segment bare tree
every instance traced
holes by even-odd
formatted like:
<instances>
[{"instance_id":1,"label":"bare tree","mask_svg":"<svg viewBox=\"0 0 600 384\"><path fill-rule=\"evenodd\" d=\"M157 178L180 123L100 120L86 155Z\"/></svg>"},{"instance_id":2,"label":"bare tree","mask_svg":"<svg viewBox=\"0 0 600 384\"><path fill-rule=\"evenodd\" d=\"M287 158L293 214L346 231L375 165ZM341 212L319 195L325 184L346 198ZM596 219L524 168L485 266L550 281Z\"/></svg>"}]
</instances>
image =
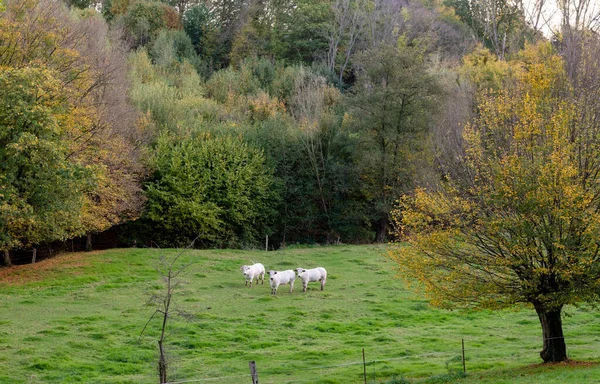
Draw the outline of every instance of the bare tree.
<instances>
[{"instance_id":1,"label":"bare tree","mask_svg":"<svg viewBox=\"0 0 600 384\"><path fill-rule=\"evenodd\" d=\"M557 8L560 15L560 25L553 30L554 39L559 43L561 54L564 58L568 76L573 82L579 77L578 71L583 70L587 66L585 56L589 57L589 46L596 46L597 35L600 30L600 3L594 0L557 0Z\"/></svg>"},{"instance_id":2,"label":"bare tree","mask_svg":"<svg viewBox=\"0 0 600 384\"><path fill-rule=\"evenodd\" d=\"M309 160L315 179L318 188L321 207L326 217L329 218L329 207L325 196L326 162L328 157L325 152L328 146L323 144L319 128L321 119L324 113L324 94L327 87L326 80L322 77L313 75L306 73L302 73L297 77L295 87L296 89L293 101L292 113L299 124L301 128L300 138Z\"/></svg>"},{"instance_id":3,"label":"bare tree","mask_svg":"<svg viewBox=\"0 0 600 384\"><path fill-rule=\"evenodd\" d=\"M174 257L169 258L165 255L161 255L157 269L164 283L164 290L159 294L153 295L148 302L148 305L155 305L156 309L145 325L140 335L142 336L150 323L156 316L160 316L161 322L160 335L158 340L159 354L158 368L159 376L159 383L163 384L168 382L168 364L165 349L165 341L167 334L167 327L169 319L173 316L176 315L188 318L191 317L187 312L172 308L172 301L174 293L181 284L178 277L191 263L182 263L180 259L186 250L192 248L198 237L185 248L180 251Z\"/></svg>"},{"instance_id":4,"label":"bare tree","mask_svg":"<svg viewBox=\"0 0 600 384\"><path fill-rule=\"evenodd\" d=\"M492 49L500 59L504 59L505 55L509 52L511 41L515 35L519 35L524 32L523 28L525 27L522 14L523 10L520 0L480 0L471 2L474 22L481 28L482 38L490 44Z\"/></svg>"},{"instance_id":5,"label":"bare tree","mask_svg":"<svg viewBox=\"0 0 600 384\"><path fill-rule=\"evenodd\" d=\"M335 22L328 34L329 46L327 57L328 68L334 73L339 66L338 80L341 84L344 73L354 52L356 43L363 32L367 19L367 10L369 3L367 0L336 0L332 5ZM340 49L342 52L341 63L338 64Z\"/></svg>"},{"instance_id":6,"label":"bare tree","mask_svg":"<svg viewBox=\"0 0 600 384\"><path fill-rule=\"evenodd\" d=\"M362 47L363 51L372 47L387 46L394 43L398 36L404 22L402 11L408 5L408 1L404 0L376 0L373 11L368 13L365 28L366 38L365 40L366 46Z\"/></svg>"},{"instance_id":7,"label":"bare tree","mask_svg":"<svg viewBox=\"0 0 600 384\"><path fill-rule=\"evenodd\" d=\"M561 17L561 27L564 31L565 27L572 30L583 30L598 31L600 28L600 3L594 0L557 0L556 8L560 11Z\"/></svg>"},{"instance_id":8,"label":"bare tree","mask_svg":"<svg viewBox=\"0 0 600 384\"><path fill-rule=\"evenodd\" d=\"M556 10L552 11L552 8L549 4L549 0L542 0L528 1L518 0L517 5L522 12L528 25L537 32L542 32L549 31L549 21L554 17Z\"/></svg>"},{"instance_id":9,"label":"bare tree","mask_svg":"<svg viewBox=\"0 0 600 384\"><path fill-rule=\"evenodd\" d=\"M443 102L443 106L434 124L431 125L431 143L435 157L435 165L440 174L454 180L467 180L473 178L469 171L460 165L465 159L463 131L465 125L471 119L474 108L474 91L472 85L467 81L459 81L452 78L455 73L449 73L444 79L444 88L448 90ZM435 182L427 183L427 187L435 187Z\"/></svg>"},{"instance_id":10,"label":"bare tree","mask_svg":"<svg viewBox=\"0 0 600 384\"><path fill-rule=\"evenodd\" d=\"M596 0L534 0L536 1L515 0L522 10L528 24L532 28L536 31L557 39L562 39L565 31L581 31L585 30L596 32L600 31L600 3Z\"/></svg>"}]
</instances>

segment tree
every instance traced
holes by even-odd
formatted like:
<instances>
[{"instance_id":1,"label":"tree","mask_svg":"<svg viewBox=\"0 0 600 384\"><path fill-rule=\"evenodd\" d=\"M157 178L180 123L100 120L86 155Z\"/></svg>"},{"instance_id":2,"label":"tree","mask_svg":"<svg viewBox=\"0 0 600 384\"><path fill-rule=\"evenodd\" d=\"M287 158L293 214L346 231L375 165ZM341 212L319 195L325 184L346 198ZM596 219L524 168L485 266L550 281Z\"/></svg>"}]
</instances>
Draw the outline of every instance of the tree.
<instances>
[{"instance_id":1,"label":"tree","mask_svg":"<svg viewBox=\"0 0 600 384\"><path fill-rule=\"evenodd\" d=\"M328 67L331 72L339 71L338 79L339 83L342 83L345 72L350 63L350 60L353 55L355 46L366 24L368 8L372 4L366 0L336 0L332 5L334 20L332 25L327 32L329 47L327 55L327 63ZM338 64L338 60L342 61Z\"/></svg>"},{"instance_id":2,"label":"tree","mask_svg":"<svg viewBox=\"0 0 600 384\"><path fill-rule=\"evenodd\" d=\"M190 38L196 52L202 59L207 59L214 49L215 33L215 27L212 21L212 15L208 8L205 5L201 4L192 7L184 13L182 21L184 30Z\"/></svg>"},{"instance_id":3,"label":"tree","mask_svg":"<svg viewBox=\"0 0 600 384\"><path fill-rule=\"evenodd\" d=\"M164 135L159 140L154 161L156 172L146 184L148 203L145 217L153 222L156 232L156 240L167 244L186 243L199 235L199 240L212 244L228 244L232 245L251 244L262 238L272 217L272 208L276 202L276 192L271 173L265 166L264 154L242 142L239 138L227 137L212 137L209 133L187 138L170 138Z\"/></svg>"},{"instance_id":4,"label":"tree","mask_svg":"<svg viewBox=\"0 0 600 384\"><path fill-rule=\"evenodd\" d=\"M503 59L507 53L515 52L524 45L523 37L527 37L527 34L531 32L525 21L525 16L521 1L507 0L446 0L444 3L455 8L457 14L466 24L470 26L477 37L484 45L496 54L499 58Z\"/></svg>"},{"instance_id":5,"label":"tree","mask_svg":"<svg viewBox=\"0 0 600 384\"><path fill-rule=\"evenodd\" d=\"M451 308L457 307L500 308L526 303L535 309L542 327L543 347L540 355L544 362L560 362L568 359L560 314L565 305L599 301L600 288L600 258L598 242L600 235L600 158L598 154L599 137L578 120L578 108L569 98L570 89L561 59L547 43L527 49L515 66L516 86L495 92L483 93L478 104L478 116L464 130L463 178L451 179L437 189L417 190L413 197L407 197L394 213L397 223L396 234L408 238L410 247L392 247L390 253L402 274L423 284L427 295L435 305Z\"/></svg>"},{"instance_id":6,"label":"tree","mask_svg":"<svg viewBox=\"0 0 600 384\"><path fill-rule=\"evenodd\" d=\"M402 194L407 192L412 185L415 170L412 166L412 159L415 153L423 150L419 148L427 131L429 119L433 114L436 96L442 92L435 78L426 71L422 54L417 47L409 47L400 41L400 46L383 46L362 53L359 59L361 65L357 84L354 88L355 95L348 101L353 110L356 130L360 137L360 163L364 191L370 198L373 225L376 230L375 242L383 242L387 233L390 213L394 201Z\"/></svg>"},{"instance_id":7,"label":"tree","mask_svg":"<svg viewBox=\"0 0 600 384\"><path fill-rule=\"evenodd\" d=\"M169 257L164 254L160 256L159 263L157 270L161 277L164 283L163 291L152 296L146 305L154 305L156 308L140 334L140 339L151 322L157 315L161 321L160 334L157 342L159 351L158 369L159 377L159 383L164 384L168 383L169 366L166 352L165 343L167 335L167 327L170 320L177 315L190 320L192 315L174 307L175 295L182 282L179 278L184 271L192 262L183 263L181 259L184 252L188 249L194 247L195 238L186 248L178 252L175 256Z\"/></svg>"},{"instance_id":8,"label":"tree","mask_svg":"<svg viewBox=\"0 0 600 384\"><path fill-rule=\"evenodd\" d=\"M329 42L326 33L330 26L333 19L333 13L329 0L299 0L289 14L282 15L280 23L277 27L276 43L273 49L277 58L284 59L293 63L312 63L316 58L323 57L327 54Z\"/></svg>"},{"instance_id":9,"label":"tree","mask_svg":"<svg viewBox=\"0 0 600 384\"><path fill-rule=\"evenodd\" d=\"M66 2L69 6L78 8L83 9L89 8L94 2L93 0L67 0Z\"/></svg>"},{"instance_id":10,"label":"tree","mask_svg":"<svg viewBox=\"0 0 600 384\"><path fill-rule=\"evenodd\" d=\"M180 18L183 19L185 12L189 9L196 5L201 1L199 0L163 0L163 3L164 2L175 8L179 13L180 14Z\"/></svg>"},{"instance_id":11,"label":"tree","mask_svg":"<svg viewBox=\"0 0 600 384\"><path fill-rule=\"evenodd\" d=\"M588 30L597 32L600 28L600 10L597 3L592 0L561 0L556 3L561 19L560 27L562 33L566 33L570 31L579 30Z\"/></svg>"},{"instance_id":12,"label":"tree","mask_svg":"<svg viewBox=\"0 0 600 384\"><path fill-rule=\"evenodd\" d=\"M182 31L168 30L161 30L149 50L149 53L154 63L160 66L167 67L175 62L182 62L187 59L190 62L194 62L197 58L189 36Z\"/></svg>"},{"instance_id":13,"label":"tree","mask_svg":"<svg viewBox=\"0 0 600 384\"><path fill-rule=\"evenodd\" d=\"M93 172L82 165L67 160L70 148L66 139L77 124L73 115L75 108L61 96L61 84L50 71L28 67L21 69L0 69L0 78L0 175L0 250L6 251L20 247L30 247L43 242L66 239L80 232L79 214L84 206L84 193L90 190L93 182ZM10 266L10 258L4 263Z\"/></svg>"},{"instance_id":14,"label":"tree","mask_svg":"<svg viewBox=\"0 0 600 384\"><path fill-rule=\"evenodd\" d=\"M403 14L408 3L407 1L389 0L375 0L374 5L373 12L368 12L367 17L367 22L364 33L366 35L364 45L362 48L364 50L381 46L388 46L396 43L402 28L404 20Z\"/></svg>"},{"instance_id":15,"label":"tree","mask_svg":"<svg viewBox=\"0 0 600 384\"><path fill-rule=\"evenodd\" d=\"M102 0L102 15L108 22L112 22L115 18L126 13L130 5L130 0Z\"/></svg>"},{"instance_id":16,"label":"tree","mask_svg":"<svg viewBox=\"0 0 600 384\"><path fill-rule=\"evenodd\" d=\"M350 227L355 226L356 217L362 214L358 203L355 207L357 212L349 212L348 207L351 203L350 195L357 190L358 176L354 162L353 152L356 142L342 126L343 115L335 113L341 102L341 95L337 89L327 84L324 78L301 68L298 73L295 83L295 91L290 103L290 112L296 120L297 137L301 152L301 166L296 170L295 179L296 188L303 188L303 201L312 202L311 209L307 209L303 218L308 224L312 239L329 243L339 241L339 238L349 239Z\"/></svg>"},{"instance_id":17,"label":"tree","mask_svg":"<svg viewBox=\"0 0 600 384\"><path fill-rule=\"evenodd\" d=\"M78 185L66 184L67 192L62 194L63 188L49 177L36 180L36 188L40 191L49 189L47 196L53 196L53 207L70 207L70 219L56 220L44 227L45 235L41 237L20 230L22 247L48 241L62 240L66 237L104 230L138 214L143 200L139 183L143 168L138 161L139 157L136 114L127 99L124 52L116 37L112 40L106 24L100 17L84 14L80 20L75 13L70 14L63 4L52 1L13 1L0 18L0 66L7 73L4 106L15 104L13 111L6 110L2 124L7 137L3 143L8 148L19 140L28 137L29 153L19 166L35 169L45 161L64 170L63 179L69 179L70 169L82 169L86 172L78 172ZM39 165L35 154L48 153L35 148L40 145L52 147L56 157L63 158L58 164L48 156ZM31 82L23 80L24 73L34 69ZM20 119L11 114L17 111L32 120ZM19 189L18 196L25 198L29 192ZM24 183L26 178L16 177L15 182ZM68 235L62 230L70 226ZM52 194L53 187L58 195Z\"/></svg>"},{"instance_id":18,"label":"tree","mask_svg":"<svg viewBox=\"0 0 600 384\"><path fill-rule=\"evenodd\" d=\"M127 12L124 15L124 22L128 36L132 41L132 45L136 47L145 45L154 40L158 35L161 29L180 29L181 25L178 13L171 7L163 3L157 2L135 2L127 8Z\"/></svg>"}]
</instances>

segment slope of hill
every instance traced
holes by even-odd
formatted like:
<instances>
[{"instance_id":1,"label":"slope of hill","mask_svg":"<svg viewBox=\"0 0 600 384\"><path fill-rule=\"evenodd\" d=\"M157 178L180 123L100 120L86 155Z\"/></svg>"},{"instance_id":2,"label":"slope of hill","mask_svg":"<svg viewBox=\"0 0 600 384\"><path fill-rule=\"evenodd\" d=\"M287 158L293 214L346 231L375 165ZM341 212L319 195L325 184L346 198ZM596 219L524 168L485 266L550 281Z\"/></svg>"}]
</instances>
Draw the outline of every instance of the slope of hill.
<instances>
[{"instance_id":1,"label":"slope of hill","mask_svg":"<svg viewBox=\"0 0 600 384\"><path fill-rule=\"evenodd\" d=\"M174 294L173 308L190 313L191 317L170 319L166 341L171 382L243 383L251 381L248 366L250 359L257 362L260 383L364 383L361 349L365 349L367 379L368 383L411 382L486 382L535 383L591 382L600 375L600 367L592 363L539 366L540 332L538 320L533 310L494 312L451 312L433 309L417 295L405 289L402 280L394 278L393 263L384 256L385 248L376 246L334 246L290 249L274 252L219 250L187 250L180 258L187 265L180 275L181 282ZM156 383L157 346L160 318L149 320L156 307L146 305L150 297L163 291L159 262L159 256L174 257L178 250L140 249L118 249L104 252L66 254L37 264L0 270L0 362L4 368L0 373L1 383ZM293 293L288 293L288 286L280 286L278 296L271 296L268 284L246 288L239 267L252 261L261 262L269 269L324 266L330 273L324 292L313 282L305 294L298 279ZM577 361L597 361L600 348L598 310L568 308L564 323L570 357ZM461 378L461 340L465 339L467 378Z\"/></svg>"}]
</instances>

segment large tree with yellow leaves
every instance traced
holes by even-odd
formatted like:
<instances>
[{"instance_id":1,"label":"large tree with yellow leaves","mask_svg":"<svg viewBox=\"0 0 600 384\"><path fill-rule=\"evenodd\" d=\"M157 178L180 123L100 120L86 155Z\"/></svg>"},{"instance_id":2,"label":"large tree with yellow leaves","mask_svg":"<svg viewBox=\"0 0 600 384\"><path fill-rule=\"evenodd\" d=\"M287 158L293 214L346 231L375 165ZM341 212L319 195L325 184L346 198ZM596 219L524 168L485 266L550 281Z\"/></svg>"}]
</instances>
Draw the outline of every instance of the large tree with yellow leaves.
<instances>
[{"instance_id":1,"label":"large tree with yellow leaves","mask_svg":"<svg viewBox=\"0 0 600 384\"><path fill-rule=\"evenodd\" d=\"M570 100L571 92L561 59L547 43L526 50L512 63L514 80L499 91L486 91L479 99L477 116L464 128L463 139L462 177L449 180L436 190L417 190L414 195L403 200L395 215L398 235L409 239L410 247L391 247L390 253L402 274L421 283L434 304L444 307L502 308L524 303L533 306L539 317L543 333L543 348L540 354L545 363L568 360L561 319L564 305L598 301L600 287L600 137L590 134L592 128L581 123L579 107Z\"/></svg>"},{"instance_id":2,"label":"large tree with yellow leaves","mask_svg":"<svg viewBox=\"0 0 600 384\"><path fill-rule=\"evenodd\" d=\"M62 3L48 0L11 0L0 3L0 248L4 253L4 264L11 265L9 254L10 249L34 247L38 244L101 231L138 215L143 201L139 180L143 171L138 161L136 113L127 100L125 74L125 57L116 40L108 38L109 32L103 20L92 12L69 12Z\"/></svg>"}]
</instances>

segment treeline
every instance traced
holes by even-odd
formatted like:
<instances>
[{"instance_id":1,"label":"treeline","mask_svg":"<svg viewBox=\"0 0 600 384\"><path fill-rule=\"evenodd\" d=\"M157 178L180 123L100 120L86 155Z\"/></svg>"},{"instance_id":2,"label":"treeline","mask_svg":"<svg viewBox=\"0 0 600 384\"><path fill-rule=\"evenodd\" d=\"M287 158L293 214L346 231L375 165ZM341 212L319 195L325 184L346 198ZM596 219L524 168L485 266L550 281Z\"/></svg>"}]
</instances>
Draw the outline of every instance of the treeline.
<instances>
[{"instance_id":1,"label":"treeline","mask_svg":"<svg viewBox=\"0 0 600 384\"><path fill-rule=\"evenodd\" d=\"M0 7L0 247L10 265L10 250L97 233L119 224L124 242L166 246L183 245L198 236L198 244L209 247L255 247L268 236L271 244L385 241L395 200L418 185L435 183L450 172L439 160L457 152L457 129L476 112L476 91L502 81L497 69L527 44L543 38L522 7L509 1L471 6L469 1L311 0L102 1L3 0ZM486 17L485 6L493 6L498 19Z\"/></svg>"}]
</instances>

